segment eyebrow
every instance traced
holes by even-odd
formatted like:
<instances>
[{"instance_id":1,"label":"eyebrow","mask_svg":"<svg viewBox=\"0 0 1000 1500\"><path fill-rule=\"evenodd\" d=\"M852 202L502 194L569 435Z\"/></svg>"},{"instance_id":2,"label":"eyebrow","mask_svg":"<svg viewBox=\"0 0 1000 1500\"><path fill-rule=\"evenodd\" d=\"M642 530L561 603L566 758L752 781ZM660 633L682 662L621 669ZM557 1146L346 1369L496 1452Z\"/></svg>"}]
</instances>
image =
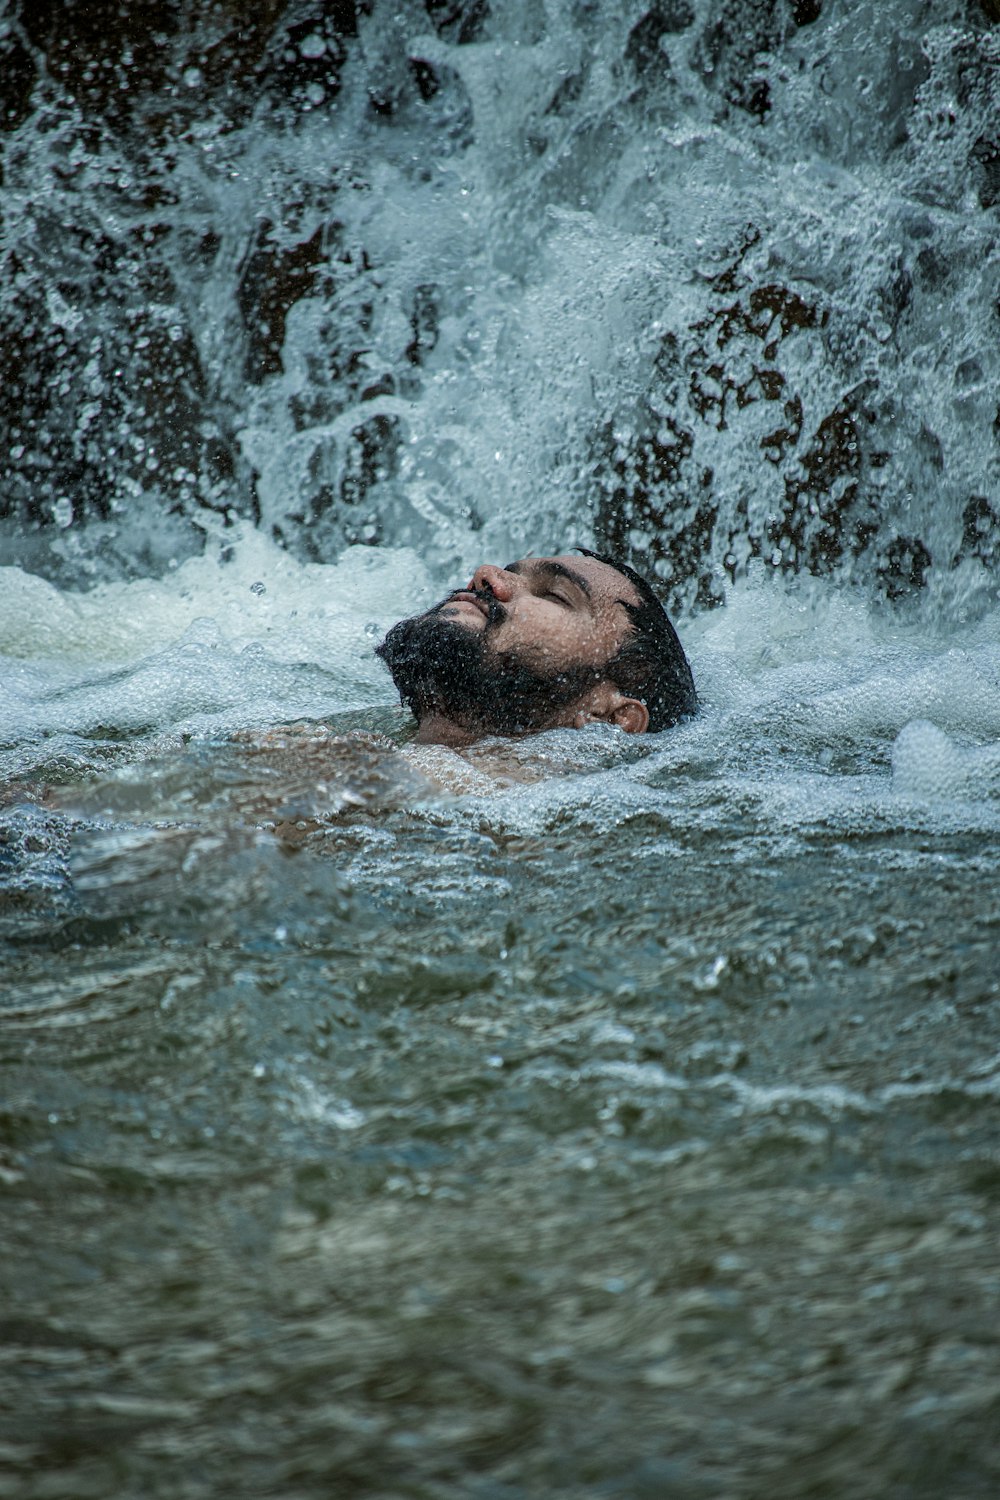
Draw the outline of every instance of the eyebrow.
<instances>
[{"instance_id":1,"label":"eyebrow","mask_svg":"<svg viewBox=\"0 0 1000 1500\"><path fill-rule=\"evenodd\" d=\"M530 559L527 565L529 574L565 579L579 589L590 602L592 599L592 590L584 576L556 561ZM525 572L525 564L518 562L507 564L506 571L516 574Z\"/></svg>"}]
</instances>

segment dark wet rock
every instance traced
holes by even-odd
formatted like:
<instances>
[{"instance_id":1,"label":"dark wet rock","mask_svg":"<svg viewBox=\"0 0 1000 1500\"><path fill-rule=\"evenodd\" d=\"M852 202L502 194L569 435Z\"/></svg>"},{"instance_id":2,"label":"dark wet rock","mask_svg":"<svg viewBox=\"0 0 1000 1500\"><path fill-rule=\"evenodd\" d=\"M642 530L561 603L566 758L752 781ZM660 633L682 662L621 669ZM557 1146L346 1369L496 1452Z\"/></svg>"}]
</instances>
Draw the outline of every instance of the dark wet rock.
<instances>
[{"instance_id":1,"label":"dark wet rock","mask_svg":"<svg viewBox=\"0 0 1000 1500\"><path fill-rule=\"evenodd\" d=\"M15 130L27 117L30 111L32 93L38 76L36 64L28 48L14 31L7 31L0 39L0 78L2 85L0 92L0 132Z\"/></svg>"},{"instance_id":2,"label":"dark wet rock","mask_svg":"<svg viewBox=\"0 0 1000 1500\"><path fill-rule=\"evenodd\" d=\"M902 320L913 302L914 279L910 270L901 257L888 271L878 287L873 290L873 301L879 317L893 334L897 334Z\"/></svg>"},{"instance_id":3,"label":"dark wet rock","mask_svg":"<svg viewBox=\"0 0 1000 1500\"><path fill-rule=\"evenodd\" d=\"M894 602L921 591L926 581L926 577L932 563L932 556L925 544L919 538L908 536L898 536L891 539L886 547L878 564L878 571L885 597Z\"/></svg>"},{"instance_id":4,"label":"dark wet rock","mask_svg":"<svg viewBox=\"0 0 1000 1500\"><path fill-rule=\"evenodd\" d=\"M881 407L874 381L859 382L810 427L806 422L807 403L786 357L790 341L825 336L830 311L820 298L774 279L755 285L745 267L759 237L750 229L730 263L711 280L712 295L705 316L663 342L641 413L610 424L601 437L599 530L603 541L633 562L667 579L672 607L708 605L721 599L719 576L710 563L718 557L734 579L754 557L784 571L834 572L864 559L891 598L920 586L930 565L930 555L919 538L891 536L889 549L876 552L881 526L882 471L889 462L898 414ZM765 460L780 472L783 497L763 521L747 495L720 496L710 458L713 433L726 433L754 406L774 407L775 420L757 440ZM913 463L941 468L941 445L930 432L910 434Z\"/></svg>"},{"instance_id":5,"label":"dark wet rock","mask_svg":"<svg viewBox=\"0 0 1000 1500\"><path fill-rule=\"evenodd\" d=\"M878 514L875 505L865 495L864 482L870 472L883 466L886 455L875 447L869 435L878 418L871 401L875 387L867 381L846 396L822 420L796 463L785 476L785 499L781 512L767 526L766 543L773 557L780 553L780 567L794 570L805 569L818 575L834 571L846 557L859 555L878 533Z\"/></svg>"},{"instance_id":6,"label":"dark wet rock","mask_svg":"<svg viewBox=\"0 0 1000 1500\"><path fill-rule=\"evenodd\" d=\"M407 360L414 366L421 366L436 346L438 341L440 325L439 289L431 283L418 285L414 290L412 305L409 316L413 336L405 351Z\"/></svg>"},{"instance_id":7,"label":"dark wet rock","mask_svg":"<svg viewBox=\"0 0 1000 1500\"><path fill-rule=\"evenodd\" d=\"M118 0L93 0L69 5L60 0L20 0L19 19L25 38L43 61L48 78L89 115L99 117L117 130L138 128L158 136L185 128L204 112L207 100L224 117L243 116L250 105L242 87L254 74L283 5L282 0L236 0L200 6L189 0L149 0L140 8L122 6Z\"/></svg>"},{"instance_id":8,"label":"dark wet rock","mask_svg":"<svg viewBox=\"0 0 1000 1500\"><path fill-rule=\"evenodd\" d=\"M695 56L706 85L727 102L763 120L771 108L770 83L757 69L757 54L770 52L780 47L790 28L790 15L780 0L722 0L720 6L711 8L708 20L698 40Z\"/></svg>"},{"instance_id":9,"label":"dark wet rock","mask_svg":"<svg viewBox=\"0 0 1000 1500\"><path fill-rule=\"evenodd\" d=\"M684 0L668 0L668 3L653 6L630 30L624 57L639 77L668 70L668 61L662 45L663 38L682 32L692 25L695 17L693 8Z\"/></svg>"},{"instance_id":10,"label":"dark wet rock","mask_svg":"<svg viewBox=\"0 0 1000 1500\"><path fill-rule=\"evenodd\" d=\"M17 530L8 559L82 582L97 557L128 572L156 569L201 548L200 513L256 514L252 482L234 441L235 416L230 366L205 361L186 277L209 282L226 251L216 230L178 213L175 144L195 122L220 137L249 115L263 89L300 103L321 75L330 94L342 54L336 29L353 30L354 6L292 5L277 26L284 5L153 3L134 11L107 0L73 6L33 0L17 9L18 27L6 40L12 79L8 120L18 124L31 78L26 60L45 77L53 139L48 154L54 189L37 200L22 238L9 234L0 322L0 441L5 458L1 517ZM269 258L263 233L244 264L236 302L247 323L245 371L257 380L278 369L287 308L310 287L309 274L318 257L314 236ZM7 181L31 179L27 140L7 162ZM71 530L76 560L63 559L52 540ZM76 190L85 163L89 191Z\"/></svg>"},{"instance_id":11,"label":"dark wet rock","mask_svg":"<svg viewBox=\"0 0 1000 1500\"><path fill-rule=\"evenodd\" d=\"M364 504L368 494L375 484L389 478L394 470L399 446L399 424L396 418L376 415L352 430L351 438L339 491L339 498L343 504L354 507ZM377 536L363 535L354 539L371 542L377 540Z\"/></svg>"},{"instance_id":12,"label":"dark wet rock","mask_svg":"<svg viewBox=\"0 0 1000 1500\"><path fill-rule=\"evenodd\" d=\"M438 35L450 42L461 45L480 40L490 16L489 0L425 0L427 15Z\"/></svg>"},{"instance_id":13,"label":"dark wet rock","mask_svg":"<svg viewBox=\"0 0 1000 1500\"><path fill-rule=\"evenodd\" d=\"M359 7L352 3L325 4L311 3L290 6L277 27L258 69L259 85L264 94L281 108L296 113L330 103L338 94L351 40L357 37Z\"/></svg>"},{"instance_id":14,"label":"dark wet rock","mask_svg":"<svg viewBox=\"0 0 1000 1500\"><path fill-rule=\"evenodd\" d=\"M945 465L943 445L939 436L928 427L926 423L921 423L914 437L913 443L914 451L921 465L939 474L944 472Z\"/></svg>"},{"instance_id":15,"label":"dark wet rock","mask_svg":"<svg viewBox=\"0 0 1000 1500\"><path fill-rule=\"evenodd\" d=\"M803 430L803 405L777 362L783 341L796 334L814 332L826 325L826 310L780 282L750 286L741 267L760 237L750 229L731 264L713 278L711 309L687 330L683 341L668 334L655 365L656 386L645 419L631 430L626 442L613 445L609 468L615 480L606 486L600 517L605 536L638 565L651 561L677 585L687 579L688 601L703 606L721 600L718 580L707 562L722 540L716 533L720 512L713 471L697 461L695 437L699 426L722 433L748 408L762 402L778 405L781 414L773 428L758 441L765 457L777 466L796 450ZM793 545L780 520L767 536L754 531L744 508L729 517L727 526L745 530L733 554L734 535L731 530L725 556L751 557ZM820 458L829 448L828 435L820 432L818 452L807 450L801 492L818 489L826 476ZM789 498L789 510L799 512L802 496L797 491ZM681 591L670 597L675 609L683 603Z\"/></svg>"},{"instance_id":16,"label":"dark wet rock","mask_svg":"<svg viewBox=\"0 0 1000 1500\"><path fill-rule=\"evenodd\" d=\"M962 557L973 557L986 566L994 566L1000 557L1000 513L987 497L980 495L973 495L964 508L962 519L963 526L960 549L955 561L960 561Z\"/></svg>"},{"instance_id":17,"label":"dark wet rock","mask_svg":"<svg viewBox=\"0 0 1000 1500\"><path fill-rule=\"evenodd\" d=\"M922 247L916 257L915 266L917 286L922 290L936 291L945 285L951 273L951 267L946 255L933 245Z\"/></svg>"},{"instance_id":18,"label":"dark wet rock","mask_svg":"<svg viewBox=\"0 0 1000 1500\"><path fill-rule=\"evenodd\" d=\"M280 372L287 314L293 304L315 289L318 269L326 260L322 228L318 228L307 238L287 246L280 245L273 237L274 225L266 219L259 227L253 247L245 261L238 290L238 299L247 338L246 378L257 385L268 376Z\"/></svg>"},{"instance_id":19,"label":"dark wet rock","mask_svg":"<svg viewBox=\"0 0 1000 1500\"><path fill-rule=\"evenodd\" d=\"M796 26L801 27L813 24L819 19L822 12L822 5L821 0L793 0L792 7L792 18Z\"/></svg>"},{"instance_id":20,"label":"dark wet rock","mask_svg":"<svg viewBox=\"0 0 1000 1500\"><path fill-rule=\"evenodd\" d=\"M981 381L984 377L983 367L979 359L973 357L960 363L955 372L956 385L960 388L971 386Z\"/></svg>"},{"instance_id":21,"label":"dark wet rock","mask_svg":"<svg viewBox=\"0 0 1000 1500\"><path fill-rule=\"evenodd\" d=\"M315 444L305 483L300 487L295 506L272 525L274 539L310 561L325 561L349 545L377 545L387 540L391 523L379 503L379 488L396 475L402 442L399 419L376 412L366 421L357 423L343 438L327 437Z\"/></svg>"},{"instance_id":22,"label":"dark wet rock","mask_svg":"<svg viewBox=\"0 0 1000 1500\"><path fill-rule=\"evenodd\" d=\"M142 236L126 233L121 239L81 225L71 232L40 217L30 259L11 252L6 263L9 293L0 312L0 445L5 456L2 517L20 524L18 561L31 562L43 535L98 520L104 528L93 540L109 558L121 550L130 568L142 569L197 549L201 542L196 522L198 506L223 509L239 502L232 486L238 461L223 411L215 408L198 349L181 306L184 299L163 262L146 254ZM164 519L160 529L137 514L137 497L158 502ZM117 317L108 320L102 309L111 298L117 306Z\"/></svg>"},{"instance_id":23,"label":"dark wet rock","mask_svg":"<svg viewBox=\"0 0 1000 1500\"><path fill-rule=\"evenodd\" d=\"M693 431L670 414L670 395L660 392L648 399L633 426L623 430L610 423L599 438L605 457L600 473L603 493L595 529L601 546L648 572L653 567L670 578L670 604L675 610L692 600L685 596L692 578L696 579L695 601L704 606L719 600L705 561L709 554L718 508L712 503L710 474L703 476L704 501L691 506ZM676 349L667 347L661 369L676 361Z\"/></svg>"},{"instance_id":24,"label":"dark wet rock","mask_svg":"<svg viewBox=\"0 0 1000 1500\"><path fill-rule=\"evenodd\" d=\"M573 105L582 93L585 82L585 73L582 71L571 73L560 83L545 110L546 115L558 115Z\"/></svg>"},{"instance_id":25,"label":"dark wet rock","mask_svg":"<svg viewBox=\"0 0 1000 1500\"><path fill-rule=\"evenodd\" d=\"M467 149L476 122L455 49L503 31L501 12L480 0L429 0L403 8L363 0L157 0L131 9L115 0L14 0L0 45L5 87L0 116L5 171L31 209L10 226L0 277L0 520L17 545L4 558L85 582L93 557L112 571L142 572L193 552L219 517L260 519L255 477L235 434L276 417L282 440L349 419L317 441L299 492L276 499L266 521L275 536L304 555L324 559L346 542L395 538L405 507L396 490L405 433L398 400L419 402L456 304L454 288L421 263L410 279L356 230L363 217L343 209L345 195L373 192L362 150L353 164L331 160L328 180L265 182L250 210L225 186L246 144L256 164L313 131L316 110L347 122L341 136L418 183L429 182L433 162ZM926 118L953 156L902 216L898 252L876 262L864 315L842 305L845 282L768 256L767 226L749 230L718 276L696 270L695 312L670 329L649 369L630 373L619 414L597 420L590 450L600 495L595 524L603 539L669 580L673 605L717 601L723 570L735 577L756 556L786 570L877 572L891 592L916 588L929 571L915 523L886 520L887 467L904 493L920 471L947 472L943 443L860 378L851 342L902 347L927 304L959 293L962 255L931 213L943 195L993 212L1000 197L1000 145L993 122L997 72L982 21L992 5L969 3L970 23L928 62L915 36L901 37L897 66L874 113L878 150L891 150ZM663 82L663 119L675 108L667 54L691 55L698 78L685 80L728 134L771 129L771 91L782 87L782 49L837 74L821 45L828 9L815 0L646 0L614 34L605 60L626 84L611 116L590 108L592 37L539 83L524 138L544 163L538 204L581 200L564 183L599 159L604 186ZM767 504L722 482L723 447L736 441L758 469ZM956 352L955 391L972 408L990 367ZM584 30L610 13L583 0L574 10ZM540 6L522 33L540 42L546 26ZM44 161L49 187L33 201L31 176ZM824 361L829 372L810 385L803 367ZM964 526L963 556L983 551ZM954 549L958 547L964 489L956 500ZM433 29L440 43L413 44Z\"/></svg>"},{"instance_id":26,"label":"dark wet rock","mask_svg":"<svg viewBox=\"0 0 1000 1500\"><path fill-rule=\"evenodd\" d=\"M998 138L993 139L982 136L976 141L970 154L970 161L976 170L976 191L982 208L991 208L1000 202L1000 132Z\"/></svg>"},{"instance_id":27,"label":"dark wet rock","mask_svg":"<svg viewBox=\"0 0 1000 1500\"><path fill-rule=\"evenodd\" d=\"M140 8L124 6L117 0L90 0L72 5L59 0L21 0L17 12L23 36L53 84L92 118L99 118L117 131L138 131L160 140L184 133L211 113L223 131L245 121L262 96L279 108L294 112L311 109L336 97L349 40L357 36L358 15L371 7L348 0L333 3L311 0L219 0L201 6L193 0L149 0Z\"/></svg>"},{"instance_id":28,"label":"dark wet rock","mask_svg":"<svg viewBox=\"0 0 1000 1500\"><path fill-rule=\"evenodd\" d=\"M369 104L373 115L381 121L432 133L436 152L464 149L473 139L473 112L466 88L458 72L446 65L417 57L405 58L405 66L396 66L390 70L372 69L373 80L369 88Z\"/></svg>"}]
</instances>

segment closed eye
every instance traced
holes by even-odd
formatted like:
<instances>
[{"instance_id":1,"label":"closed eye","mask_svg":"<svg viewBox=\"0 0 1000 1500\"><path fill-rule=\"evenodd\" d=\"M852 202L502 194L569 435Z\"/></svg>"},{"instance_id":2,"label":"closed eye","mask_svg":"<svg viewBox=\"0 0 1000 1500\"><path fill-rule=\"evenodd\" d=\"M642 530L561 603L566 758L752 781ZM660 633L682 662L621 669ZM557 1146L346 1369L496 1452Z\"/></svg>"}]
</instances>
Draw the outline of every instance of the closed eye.
<instances>
[{"instance_id":1,"label":"closed eye","mask_svg":"<svg viewBox=\"0 0 1000 1500\"><path fill-rule=\"evenodd\" d=\"M550 598L564 607L573 610L579 607L581 601L575 597L577 590L589 606L591 599L591 588L584 577L555 559L527 559L522 562L509 563L505 571L515 575L527 575L538 597ZM572 588L574 594L569 597L553 589L544 590L545 581Z\"/></svg>"}]
</instances>

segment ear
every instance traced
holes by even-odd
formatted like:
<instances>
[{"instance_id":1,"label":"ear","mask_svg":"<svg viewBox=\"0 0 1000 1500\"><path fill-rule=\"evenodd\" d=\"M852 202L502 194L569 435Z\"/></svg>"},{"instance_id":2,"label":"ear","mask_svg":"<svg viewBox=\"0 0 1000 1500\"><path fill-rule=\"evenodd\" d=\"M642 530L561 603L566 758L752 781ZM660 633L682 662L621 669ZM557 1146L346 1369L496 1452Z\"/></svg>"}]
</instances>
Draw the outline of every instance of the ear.
<instances>
[{"instance_id":1,"label":"ear","mask_svg":"<svg viewBox=\"0 0 1000 1500\"><path fill-rule=\"evenodd\" d=\"M613 724L624 732L632 734L646 732L649 724L649 713L645 703L635 698L627 697L609 682L605 681L595 686L578 704L570 722L576 728L582 728L587 722L599 721Z\"/></svg>"},{"instance_id":2,"label":"ear","mask_svg":"<svg viewBox=\"0 0 1000 1500\"><path fill-rule=\"evenodd\" d=\"M629 697L622 697L621 702L612 710L611 721L628 734L645 733L649 724L649 713L645 704L640 700Z\"/></svg>"}]
</instances>

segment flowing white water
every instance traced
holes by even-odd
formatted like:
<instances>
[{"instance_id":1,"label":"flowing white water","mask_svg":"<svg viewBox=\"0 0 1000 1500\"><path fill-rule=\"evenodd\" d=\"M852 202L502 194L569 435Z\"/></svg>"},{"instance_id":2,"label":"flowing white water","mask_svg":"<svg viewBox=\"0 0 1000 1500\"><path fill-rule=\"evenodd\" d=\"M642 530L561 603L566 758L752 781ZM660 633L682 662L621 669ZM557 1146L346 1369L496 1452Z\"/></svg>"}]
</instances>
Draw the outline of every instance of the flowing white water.
<instances>
[{"instance_id":1,"label":"flowing white water","mask_svg":"<svg viewBox=\"0 0 1000 1500\"><path fill-rule=\"evenodd\" d=\"M998 258L994 173L996 40L969 5L809 6L612 6L556 0L470 19L462 41L439 7L363 8L339 39L334 19L308 27L293 7L267 44L289 72L279 111L264 84L224 90L168 144L139 146L128 129L88 137L77 79L72 103L52 87L7 144L5 245L11 275L0 296L10 339L24 341L7 398L6 544L9 556L76 588L121 572L158 575L214 534L222 514L243 514L309 559L332 563L347 543L409 545L446 573L478 553L552 549L571 535L608 537L665 580L676 603L713 598L758 555L771 567L835 574L875 597L920 592L923 610L958 625L995 601L993 558L998 538L995 293ZM182 69L178 39L165 99L190 110L201 74ZM135 88L130 124L160 119L123 53L121 89Z\"/></svg>"},{"instance_id":2,"label":"flowing white water","mask_svg":"<svg viewBox=\"0 0 1000 1500\"><path fill-rule=\"evenodd\" d=\"M82 770L86 769L85 738L132 737L134 755L168 735L216 734L393 707L396 694L373 648L395 618L427 607L445 588L410 549L352 547L334 565L302 563L255 531L246 531L227 542L225 563L210 553L188 560L161 580L104 583L83 594L67 592L18 570L8 570L0 711L6 775L40 774L73 743ZM980 803L974 826L995 826L1000 734L1000 625L995 614L982 615L962 632L872 608L864 598L816 581L789 586L762 566L728 594L726 605L682 626L703 706L697 723L652 741L633 773L662 785L673 769L701 766L705 775L723 777L717 804L721 824L735 789L765 799L762 813L784 828L830 819L857 827L867 819L952 823L960 805ZM598 770L604 753L602 741L574 758ZM632 796L618 771L611 782L626 801Z\"/></svg>"}]
</instances>

